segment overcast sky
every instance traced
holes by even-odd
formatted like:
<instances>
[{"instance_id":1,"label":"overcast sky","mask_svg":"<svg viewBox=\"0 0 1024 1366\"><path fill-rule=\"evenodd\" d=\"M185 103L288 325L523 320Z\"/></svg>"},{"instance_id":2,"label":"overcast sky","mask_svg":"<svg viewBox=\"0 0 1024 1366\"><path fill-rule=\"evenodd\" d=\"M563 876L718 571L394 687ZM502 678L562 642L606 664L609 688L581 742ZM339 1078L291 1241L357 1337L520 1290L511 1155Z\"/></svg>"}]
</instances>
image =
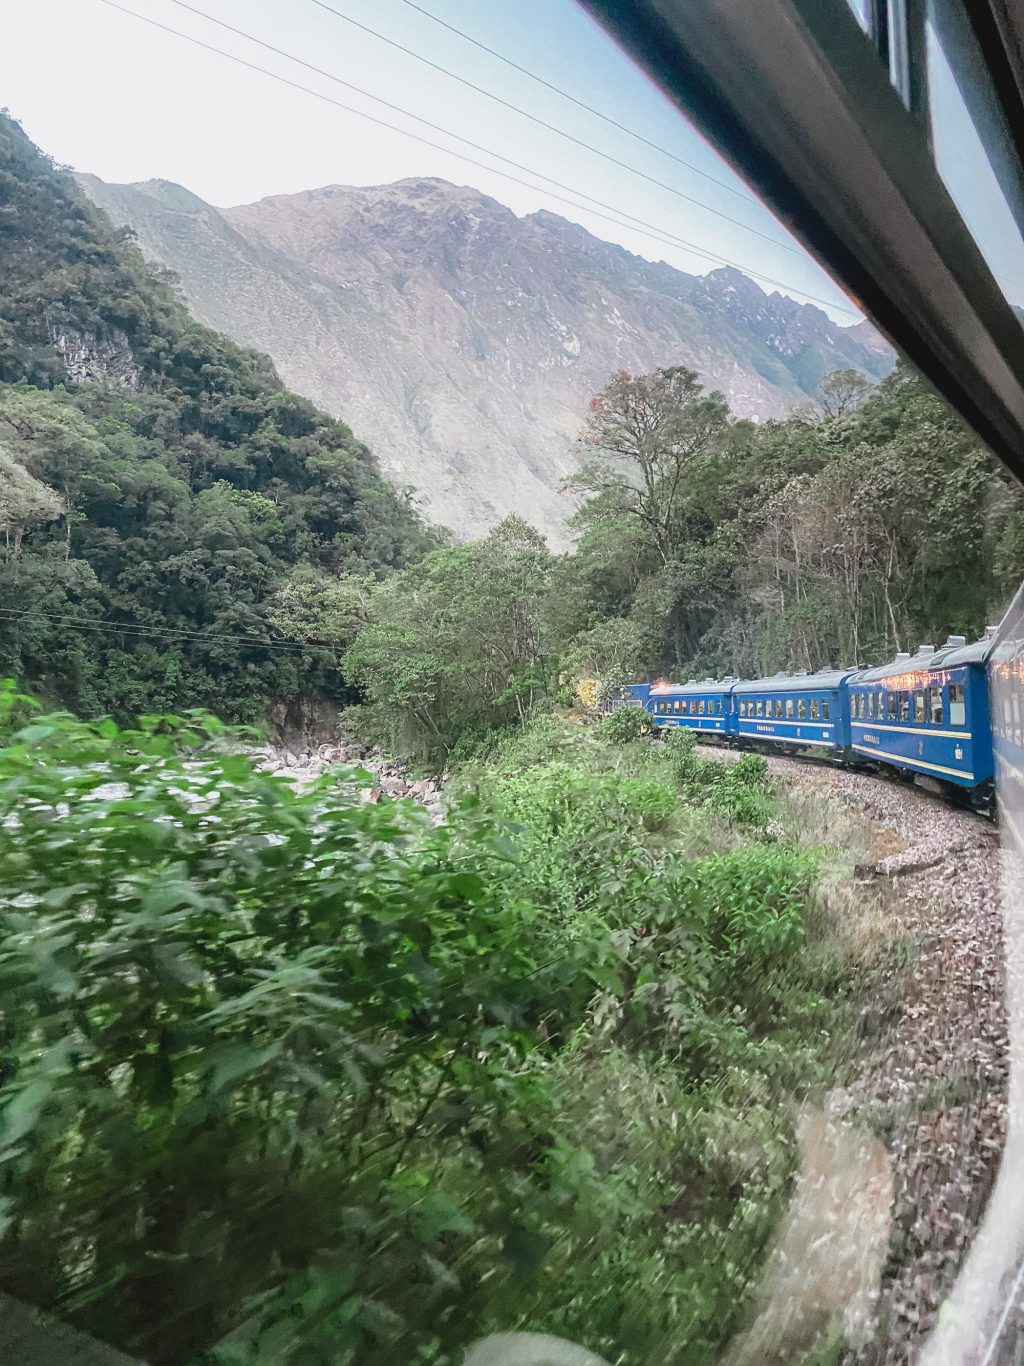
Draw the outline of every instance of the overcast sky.
<instances>
[{"instance_id":1,"label":"overcast sky","mask_svg":"<svg viewBox=\"0 0 1024 1366\"><path fill-rule=\"evenodd\" d=\"M647 228L608 221L609 209L581 206L580 192L640 221L755 274L781 281L795 298L820 297L838 322L857 321L847 300L712 151L572 0L415 0L420 6L692 164L692 170L610 126L470 44L402 0L188 0L123 0L123 6L442 146L425 145L94 0L6 0L0 56L0 99L36 142L59 161L115 182L164 177L221 207L329 184L379 184L410 176L436 176L477 187L522 214L545 206L646 257L701 274L721 263L688 247L656 240ZM347 15L625 163L618 167L441 74L338 16ZM333 75L488 149L477 151L328 78ZM277 55L193 12L197 9L289 54ZM639 171L673 188L661 189L633 172ZM500 154L529 170L498 162L491 153ZM536 172L569 187L568 191L540 180ZM322 69L318 75L290 57Z\"/></svg>"}]
</instances>

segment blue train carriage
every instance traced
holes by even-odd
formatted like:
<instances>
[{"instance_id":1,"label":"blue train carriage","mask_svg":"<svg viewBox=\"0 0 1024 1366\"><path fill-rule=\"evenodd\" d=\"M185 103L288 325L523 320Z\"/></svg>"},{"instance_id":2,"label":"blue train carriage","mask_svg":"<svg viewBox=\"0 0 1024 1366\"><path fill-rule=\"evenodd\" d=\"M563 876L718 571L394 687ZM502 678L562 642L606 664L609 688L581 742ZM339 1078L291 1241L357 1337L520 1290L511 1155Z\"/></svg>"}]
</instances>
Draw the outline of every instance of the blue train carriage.
<instances>
[{"instance_id":1,"label":"blue train carriage","mask_svg":"<svg viewBox=\"0 0 1024 1366\"><path fill-rule=\"evenodd\" d=\"M780 673L770 678L735 683L732 690L735 734L741 742L760 742L793 750L811 749L820 752L845 752L850 742L846 695L847 681L854 671L850 669L828 669L817 672Z\"/></svg>"},{"instance_id":2,"label":"blue train carriage","mask_svg":"<svg viewBox=\"0 0 1024 1366\"><path fill-rule=\"evenodd\" d=\"M707 679L702 682L692 680L684 684L657 683L651 687L648 704L654 726L661 728L681 727L700 733L727 735L731 733L730 719L731 713L730 695L733 684L732 677L719 681Z\"/></svg>"},{"instance_id":3,"label":"blue train carriage","mask_svg":"<svg viewBox=\"0 0 1024 1366\"><path fill-rule=\"evenodd\" d=\"M649 697L653 686L650 682L621 685L613 689L610 696L605 699L600 705L600 710L607 713L624 706L640 706L649 710Z\"/></svg>"},{"instance_id":4,"label":"blue train carriage","mask_svg":"<svg viewBox=\"0 0 1024 1366\"><path fill-rule=\"evenodd\" d=\"M982 639L969 645L963 636L950 636L944 647L921 646L915 654L901 653L888 665L858 673L849 683L851 747L855 755L904 770L923 786L938 788L951 786L968 792L976 805L986 805L992 797L994 768L987 672L988 660L995 646L995 628L990 628Z\"/></svg>"}]
</instances>

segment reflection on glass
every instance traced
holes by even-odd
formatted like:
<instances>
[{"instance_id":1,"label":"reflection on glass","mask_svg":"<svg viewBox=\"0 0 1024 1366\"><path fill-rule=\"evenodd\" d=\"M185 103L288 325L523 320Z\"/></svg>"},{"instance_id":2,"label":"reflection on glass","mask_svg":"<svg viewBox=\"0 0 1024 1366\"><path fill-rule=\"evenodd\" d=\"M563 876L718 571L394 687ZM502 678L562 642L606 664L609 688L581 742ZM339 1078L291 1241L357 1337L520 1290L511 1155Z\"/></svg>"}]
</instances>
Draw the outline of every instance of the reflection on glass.
<instances>
[{"instance_id":1,"label":"reflection on glass","mask_svg":"<svg viewBox=\"0 0 1024 1366\"><path fill-rule=\"evenodd\" d=\"M934 158L939 173L1007 300L1019 310L1024 309L1024 240L998 182L983 143L960 90L942 41L932 22L927 23L927 68Z\"/></svg>"},{"instance_id":2,"label":"reflection on glass","mask_svg":"<svg viewBox=\"0 0 1024 1366\"><path fill-rule=\"evenodd\" d=\"M849 6L860 26L866 34L870 32L870 21L869 16L870 0L846 0Z\"/></svg>"}]
</instances>

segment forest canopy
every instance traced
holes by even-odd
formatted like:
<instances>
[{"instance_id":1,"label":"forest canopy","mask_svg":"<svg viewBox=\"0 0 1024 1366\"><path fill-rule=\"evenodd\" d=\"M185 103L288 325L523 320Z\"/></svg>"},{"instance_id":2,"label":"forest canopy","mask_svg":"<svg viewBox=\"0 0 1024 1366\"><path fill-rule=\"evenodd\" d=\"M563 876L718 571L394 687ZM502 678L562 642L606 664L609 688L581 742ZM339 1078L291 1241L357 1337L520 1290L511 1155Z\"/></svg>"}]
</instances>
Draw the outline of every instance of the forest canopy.
<instances>
[{"instance_id":1,"label":"forest canopy","mask_svg":"<svg viewBox=\"0 0 1024 1366\"><path fill-rule=\"evenodd\" d=\"M0 671L29 679L45 694L85 714L206 706L229 719L257 719L271 699L312 692L345 697L334 648L282 636L274 627L270 602L289 575L381 574L400 568L438 542L404 495L382 478L372 454L344 426L283 387L268 361L195 323L161 274L148 267L126 233L115 229L80 194L72 177L38 152L12 120L0 115L0 252L4 261L0 324Z\"/></svg>"}]
</instances>

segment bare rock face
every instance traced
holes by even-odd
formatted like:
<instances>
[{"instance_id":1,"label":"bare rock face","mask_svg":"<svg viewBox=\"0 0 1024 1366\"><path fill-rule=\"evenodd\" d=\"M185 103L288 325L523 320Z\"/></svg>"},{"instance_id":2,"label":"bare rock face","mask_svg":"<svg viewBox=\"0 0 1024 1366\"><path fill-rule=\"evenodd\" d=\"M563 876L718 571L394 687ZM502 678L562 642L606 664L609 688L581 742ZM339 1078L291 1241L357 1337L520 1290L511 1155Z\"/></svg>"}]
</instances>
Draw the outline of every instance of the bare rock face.
<instances>
[{"instance_id":1,"label":"bare rock face","mask_svg":"<svg viewBox=\"0 0 1024 1366\"><path fill-rule=\"evenodd\" d=\"M69 380L75 383L104 381L114 383L133 390L139 390L142 385L142 373L134 358L126 335L118 329L102 340L91 334L87 334L66 326L51 326L50 331L51 344L60 357Z\"/></svg>"},{"instance_id":2,"label":"bare rock face","mask_svg":"<svg viewBox=\"0 0 1024 1366\"><path fill-rule=\"evenodd\" d=\"M371 445L389 477L415 489L428 514L468 538L516 511L563 545L571 500L557 491L577 460L574 440L589 398L619 369L637 373L676 363L695 369L708 387L723 390L737 415L761 419L786 415L830 370L852 366L877 379L891 369L894 354L866 324L840 328L820 309L762 289L742 273L725 267L700 278L636 256L545 210L522 218L487 195L437 179L411 179L376 187L333 186L229 209L215 209L180 187L161 180L118 187L87 176L82 187L116 222L133 228L146 255L177 273L188 303L199 319L272 357L287 384L345 420Z\"/></svg>"}]
</instances>

